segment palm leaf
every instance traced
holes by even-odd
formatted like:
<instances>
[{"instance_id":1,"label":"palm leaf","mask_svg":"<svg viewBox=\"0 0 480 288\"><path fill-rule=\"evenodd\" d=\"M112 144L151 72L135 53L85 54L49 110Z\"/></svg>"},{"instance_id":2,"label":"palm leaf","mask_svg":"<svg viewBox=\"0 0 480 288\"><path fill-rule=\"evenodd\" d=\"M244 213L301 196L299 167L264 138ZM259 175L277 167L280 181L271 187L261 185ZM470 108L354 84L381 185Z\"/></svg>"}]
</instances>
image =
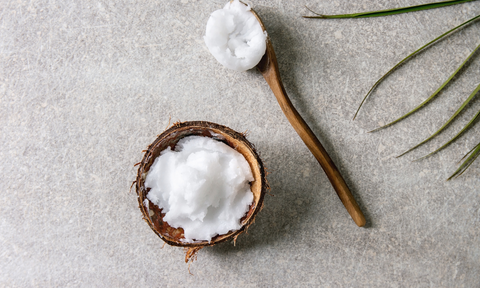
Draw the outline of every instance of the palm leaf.
<instances>
[{"instance_id":1,"label":"palm leaf","mask_svg":"<svg viewBox=\"0 0 480 288\"><path fill-rule=\"evenodd\" d=\"M464 102L450 118L444 125L429 137L423 141L411 148L401 154L397 156L397 158L402 156L408 153L427 142L430 140L438 134L445 128L460 114L468 104L475 96L480 90L480 83Z\"/></svg>"},{"instance_id":2,"label":"palm leaf","mask_svg":"<svg viewBox=\"0 0 480 288\"><path fill-rule=\"evenodd\" d=\"M361 18L386 16L437 8L469 2L476 0L450 0L407 7L367 12L351 14L333 15L325 15L317 13L307 7L305 7L317 16L302 16L305 18L318 18L322 19L341 18ZM465 26L479 19L480 15L472 18L452 29L444 33L418 49L399 62L378 80L371 88L362 100L353 118L354 121L361 108L366 100L380 83L394 71L414 56L418 54L422 51ZM408 113L389 123L370 132L376 131L394 124L412 114L428 103L440 93L451 81L474 55L480 47L479 44L475 49L445 82L428 98ZM480 83L476 88L444 125L429 137L420 143L406 151L397 157L404 155L432 139L444 129L461 113L480 90ZM467 170L480 154L480 143L469 152L462 159L466 159L448 180L461 175ZM439 151L449 145L464 133L467 129L471 127L480 116L480 111L465 125L465 127L446 143L439 148L420 159L427 157Z\"/></svg>"},{"instance_id":3,"label":"palm leaf","mask_svg":"<svg viewBox=\"0 0 480 288\"><path fill-rule=\"evenodd\" d=\"M469 2L477 0L449 0L451 1L436 2L413 6L398 8L384 10L364 12L360 13L349 14L333 15L325 15L317 13L307 7L306 8L317 16L302 16L305 18L329 19L342 18L358 18L377 17L393 15L398 14L418 11L437 8Z\"/></svg>"},{"instance_id":4,"label":"palm leaf","mask_svg":"<svg viewBox=\"0 0 480 288\"><path fill-rule=\"evenodd\" d=\"M480 113L480 109L473 118L467 123L463 129L459 132L451 139L446 143L434 151L416 160L417 161L425 158L434 154L438 152L452 143L459 137L474 124L477 119L479 119Z\"/></svg>"},{"instance_id":5,"label":"palm leaf","mask_svg":"<svg viewBox=\"0 0 480 288\"><path fill-rule=\"evenodd\" d=\"M461 176L473 163L480 154L480 143L478 143L475 147L462 158L462 160L466 158L468 155L468 157L460 166L447 180L447 181L452 179L452 178Z\"/></svg>"},{"instance_id":6,"label":"palm leaf","mask_svg":"<svg viewBox=\"0 0 480 288\"><path fill-rule=\"evenodd\" d=\"M353 118L355 119L364 103L368 97L381 82L387 78L390 74L407 61L414 56L428 47L454 32L467 25L479 19L480 19L480 14L474 17L446 32L426 44L415 51L399 62L385 74L375 83L364 97L357 110Z\"/></svg>"},{"instance_id":7,"label":"palm leaf","mask_svg":"<svg viewBox=\"0 0 480 288\"><path fill-rule=\"evenodd\" d=\"M402 120L415 112L432 100L433 98L439 94L439 92L443 90L458 73L473 56L477 51L480 47L480 43L474 50L465 60L455 71L434 93L428 98L419 105L413 109L409 112L397 119L385 125L375 129L369 132L370 133L375 132L379 130L390 126Z\"/></svg>"}]
</instances>

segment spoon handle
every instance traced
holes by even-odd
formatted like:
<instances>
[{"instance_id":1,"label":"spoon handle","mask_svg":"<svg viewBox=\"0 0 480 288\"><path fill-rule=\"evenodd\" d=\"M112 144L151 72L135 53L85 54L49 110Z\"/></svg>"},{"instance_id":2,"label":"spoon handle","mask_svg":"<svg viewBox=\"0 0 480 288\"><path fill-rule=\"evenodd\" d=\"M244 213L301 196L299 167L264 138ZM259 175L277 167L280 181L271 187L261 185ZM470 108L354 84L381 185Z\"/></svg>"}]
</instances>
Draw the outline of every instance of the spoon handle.
<instances>
[{"instance_id":1,"label":"spoon handle","mask_svg":"<svg viewBox=\"0 0 480 288\"><path fill-rule=\"evenodd\" d=\"M363 214L343 178L332 160L320 142L312 131L294 107L288 97L281 80L275 54L270 42L268 43L266 53L264 57L257 67L262 74L269 85L285 115L293 127L322 167L336 192L343 204L354 221L359 227L363 227L367 223Z\"/></svg>"}]
</instances>

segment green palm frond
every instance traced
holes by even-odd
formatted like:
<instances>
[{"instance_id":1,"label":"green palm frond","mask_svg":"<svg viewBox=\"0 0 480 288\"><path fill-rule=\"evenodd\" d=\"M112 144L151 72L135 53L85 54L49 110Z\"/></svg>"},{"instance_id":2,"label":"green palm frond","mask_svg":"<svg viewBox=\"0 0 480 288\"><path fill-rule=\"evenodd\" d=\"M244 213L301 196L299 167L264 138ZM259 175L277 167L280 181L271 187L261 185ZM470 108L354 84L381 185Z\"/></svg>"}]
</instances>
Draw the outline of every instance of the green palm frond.
<instances>
[{"instance_id":1,"label":"green palm frond","mask_svg":"<svg viewBox=\"0 0 480 288\"><path fill-rule=\"evenodd\" d=\"M332 15L325 15L317 13L307 7L312 13L316 14L316 16L302 16L306 18L328 19L337 18L358 18L386 16L437 8L469 2L476 0L463 0L455 1L447 1L430 3L414 6L383 10L350 14ZM381 83L395 70L413 57L429 47L462 28L480 19L480 14L470 19L437 37L412 53L399 62L379 79L374 84L364 97L353 117L354 121L366 99L370 96L377 86ZM462 69L472 58L480 48L480 43L455 71L432 95L406 114L395 120L369 132L374 132L392 125L404 119L417 111L436 97L458 74ZM480 83L471 94L450 118L447 122L442 125L438 130L429 137L420 143L409 149L397 157L399 157L417 148L432 139L446 128L467 106L480 91ZM465 160L448 180L461 175L465 172L480 155L480 142L460 160ZM480 118L480 111L478 111L474 117L466 124L462 130L446 143L439 148L425 156L416 160L419 160L434 154L449 145L456 140Z\"/></svg>"},{"instance_id":2,"label":"green palm frond","mask_svg":"<svg viewBox=\"0 0 480 288\"><path fill-rule=\"evenodd\" d=\"M440 93L450 82L469 61L475 54L479 49L480 47L480 43L474 50L465 60L455 71L434 93L420 104L416 107L404 115L393 121L385 125L375 129L369 132L370 133L375 132L381 129L383 129L392 125L404 119L420 109L421 108L428 103Z\"/></svg>"},{"instance_id":3,"label":"green palm frond","mask_svg":"<svg viewBox=\"0 0 480 288\"><path fill-rule=\"evenodd\" d=\"M476 95L480 90L480 83L476 88L464 102L450 118L445 124L429 137L418 144L399 155L398 154L397 158L402 156L408 153L422 145L432 139L442 131L460 114Z\"/></svg>"},{"instance_id":4,"label":"green palm frond","mask_svg":"<svg viewBox=\"0 0 480 288\"><path fill-rule=\"evenodd\" d=\"M407 7L397 8L384 10L364 12L360 13L349 14L333 15L326 15L317 13L307 7L306 8L313 13L317 16L302 16L305 18L333 19L340 18L358 18L379 17L418 11L439 8L452 5L460 4L477 0L451 0L449 1L437 2Z\"/></svg>"},{"instance_id":5,"label":"green palm frond","mask_svg":"<svg viewBox=\"0 0 480 288\"><path fill-rule=\"evenodd\" d=\"M438 152L446 147L452 143L466 131L475 123L477 119L480 119L480 109L471 120L466 124L462 130L458 132L455 136L443 145L432 152L416 160L417 161L423 159L432 155Z\"/></svg>"},{"instance_id":6,"label":"green palm frond","mask_svg":"<svg viewBox=\"0 0 480 288\"><path fill-rule=\"evenodd\" d=\"M466 158L467 158L460 166L447 180L447 181L460 176L469 168L480 154L480 143L478 143L475 147L462 158L462 160Z\"/></svg>"},{"instance_id":7,"label":"green palm frond","mask_svg":"<svg viewBox=\"0 0 480 288\"><path fill-rule=\"evenodd\" d=\"M353 118L355 119L364 103L366 100L372 93L378 85L382 82L394 71L410 59L425 49L436 43L445 37L457 31L461 28L479 19L480 19L480 14L470 19L450 30L446 32L424 45L409 55L399 62L378 80L371 88L364 97L357 110Z\"/></svg>"}]
</instances>

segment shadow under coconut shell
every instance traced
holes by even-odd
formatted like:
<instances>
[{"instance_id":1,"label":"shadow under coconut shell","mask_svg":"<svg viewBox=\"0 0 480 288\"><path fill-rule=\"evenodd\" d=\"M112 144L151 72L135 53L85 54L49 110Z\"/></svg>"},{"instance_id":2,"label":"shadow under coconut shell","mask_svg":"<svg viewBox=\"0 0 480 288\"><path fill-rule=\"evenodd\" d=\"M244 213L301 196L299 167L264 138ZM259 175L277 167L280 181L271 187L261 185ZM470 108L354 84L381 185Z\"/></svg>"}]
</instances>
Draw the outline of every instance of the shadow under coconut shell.
<instances>
[{"instance_id":1,"label":"shadow under coconut shell","mask_svg":"<svg viewBox=\"0 0 480 288\"><path fill-rule=\"evenodd\" d=\"M286 238L290 238L294 241L299 241L305 232L302 227L311 210L312 205L316 205L323 206L323 203L314 202L307 198L313 192L307 191L312 189L310 183L305 183L302 178L297 176L293 171L300 171L301 167L301 163L286 168L289 159L299 158L295 153L272 143L268 143L267 148L274 152L267 157L262 158L270 173L268 179L271 187L270 194L267 194L264 199L264 208L257 215L254 223L248 228L247 232L239 235L235 247L232 242L221 243L212 247L208 247L199 253L226 254L263 246L273 246L274 242ZM315 187L314 189L321 189L321 187ZM318 218L324 218L322 214Z\"/></svg>"},{"instance_id":2,"label":"shadow under coconut shell","mask_svg":"<svg viewBox=\"0 0 480 288\"><path fill-rule=\"evenodd\" d=\"M301 99L309 95L303 95L299 92L294 71L301 53L305 53L295 48L308 46L309 40L294 35L291 28L285 24L279 16L279 12L269 7L258 6L253 8L262 20L274 47L279 65L280 74L286 90L295 107L325 148L329 153L329 155L340 171L346 183L362 211L367 222L363 228L373 228L374 226L370 214L364 204L355 184L350 178L350 174L341 160L337 156L335 147L323 133L312 114L305 112L310 110ZM250 73L257 73L262 77L260 73L254 69L246 71ZM275 97L272 92L271 97ZM304 41L299 44L298 41Z\"/></svg>"}]
</instances>

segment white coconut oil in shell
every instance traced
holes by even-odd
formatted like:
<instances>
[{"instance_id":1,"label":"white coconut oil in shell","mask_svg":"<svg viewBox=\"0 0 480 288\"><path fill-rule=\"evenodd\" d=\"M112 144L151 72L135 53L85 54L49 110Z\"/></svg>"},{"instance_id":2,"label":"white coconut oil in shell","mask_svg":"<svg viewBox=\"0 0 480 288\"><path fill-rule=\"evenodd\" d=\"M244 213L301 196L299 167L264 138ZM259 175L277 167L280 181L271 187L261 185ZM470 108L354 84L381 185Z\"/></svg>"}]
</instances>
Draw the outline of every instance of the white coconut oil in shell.
<instances>
[{"instance_id":1,"label":"white coconut oil in shell","mask_svg":"<svg viewBox=\"0 0 480 288\"><path fill-rule=\"evenodd\" d=\"M146 197L166 213L163 219L172 227L184 229L184 242L191 243L195 241L209 241L217 235L222 235L242 227L240 220L248 211L253 201L253 194L250 189L250 182L254 180L250 167L243 155L224 143L208 137L196 136L189 136L180 140L173 151L169 147L156 158L146 177L145 186L150 189Z\"/></svg>"}]
</instances>

